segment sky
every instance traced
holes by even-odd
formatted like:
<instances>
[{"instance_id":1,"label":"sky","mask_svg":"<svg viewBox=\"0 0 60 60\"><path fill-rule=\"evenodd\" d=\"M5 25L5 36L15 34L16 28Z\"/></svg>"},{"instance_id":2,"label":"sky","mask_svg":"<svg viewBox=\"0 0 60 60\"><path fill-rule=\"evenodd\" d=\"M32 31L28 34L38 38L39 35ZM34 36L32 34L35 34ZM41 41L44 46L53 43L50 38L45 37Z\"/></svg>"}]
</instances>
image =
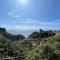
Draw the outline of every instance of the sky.
<instances>
[{"instance_id":1,"label":"sky","mask_svg":"<svg viewBox=\"0 0 60 60\"><path fill-rule=\"evenodd\" d=\"M55 30L53 29L57 30L55 29L60 29L60 0L0 0L0 27L3 27L7 29L7 31L14 33L22 33L24 35L30 34L31 31L32 33L32 31L41 29L48 30L46 29L50 30L48 29L53 30L51 29ZM30 32L27 32L28 31Z\"/></svg>"}]
</instances>

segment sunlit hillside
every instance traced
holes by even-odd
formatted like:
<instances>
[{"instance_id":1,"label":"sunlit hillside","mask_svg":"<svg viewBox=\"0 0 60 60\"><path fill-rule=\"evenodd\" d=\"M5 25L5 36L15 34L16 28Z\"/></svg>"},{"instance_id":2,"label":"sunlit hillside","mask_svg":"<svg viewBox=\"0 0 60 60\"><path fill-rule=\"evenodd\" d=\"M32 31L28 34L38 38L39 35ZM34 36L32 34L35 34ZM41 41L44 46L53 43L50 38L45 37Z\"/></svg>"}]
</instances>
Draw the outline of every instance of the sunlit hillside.
<instances>
[{"instance_id":1,"label":"sunlit hillside","mask_svg":"<svg viewBox=\"0 0 60 60\"><path fill-rule=\"evenodd\" d=\"M19 40L17 40L18 38L17 36L14 40L14 36L9 33L6 37L6 33L7 35L6 29L2 28L0 28L0 59L3 60L60 60L60 33L58 30L57 32L55 31L49 30L51 31L45 31L41 29L40 28L40 32L36 32L38 31L32 33L28 38L24 39L19 38ZM12 38L8 38L11 37L12 36Z\"/></svg>"}]
</instances>

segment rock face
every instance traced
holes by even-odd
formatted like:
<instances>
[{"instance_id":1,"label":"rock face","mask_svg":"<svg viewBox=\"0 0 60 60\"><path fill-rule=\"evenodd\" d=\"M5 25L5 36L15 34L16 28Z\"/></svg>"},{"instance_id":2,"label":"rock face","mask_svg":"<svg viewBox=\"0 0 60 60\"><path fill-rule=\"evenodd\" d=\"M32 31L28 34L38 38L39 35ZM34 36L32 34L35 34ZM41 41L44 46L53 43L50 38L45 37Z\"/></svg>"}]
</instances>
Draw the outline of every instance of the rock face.
<instances>
[{"instance_id":1,"label":"rock face","mask_svg":"<svg viewBox=\"0 0 60 60\"><path fill-rule=\"evenodd\" d=\"M5 33L6 32L5 28L1 28L0 26L0 31L1 33Z\"/></svg>"},{"instance_id":2,"label":"rock face","mask_svg":"<svg viewBox=\"0 0 60 60\"><path fill-rule=\"evenodd\" d=\"M0 34L4 36L6 38L10 40L22 40L26 38L22 35L14 35L7 32L6 33L6 29L5 28L1 28L0 26Z\"/></svg>"},{"instance_id":3,"label":"rock face","mask_svg":"<svg viewBox=\"0 0 60 60\"><path fill-rule=\"evenodd\" d=\"M45 31L41 29L40 28L40 32L34 31L36 32L34 32L28 37L31 38L35 39L38 38L46 38L52 36L54 36L56 33L55 32L51 30Z\"/></svg>"},{"instance_id":4,"label":"rock face","mask_svg":"<svg viewBox=\"0 0 60 60\"><path fill-rule=\"evenodd\" d=\"M14 35L10 38L13 40L22 40L26 38L22 35Z\"/></svg>"}]
</instances>

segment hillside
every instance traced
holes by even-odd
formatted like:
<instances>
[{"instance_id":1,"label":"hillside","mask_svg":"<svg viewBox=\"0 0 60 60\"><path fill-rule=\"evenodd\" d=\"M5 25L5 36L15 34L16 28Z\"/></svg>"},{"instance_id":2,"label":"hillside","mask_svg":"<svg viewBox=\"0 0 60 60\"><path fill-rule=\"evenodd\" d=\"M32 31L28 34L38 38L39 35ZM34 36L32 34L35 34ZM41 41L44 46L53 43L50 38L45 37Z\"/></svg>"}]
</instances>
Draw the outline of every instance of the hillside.
<instances>
[{"instance_id":1,"label":"hillside","mask_svg":"<svg viewBox=\"0 0 60 60\"><path fill-rule=\"evenodd\" d=\"M5 28L1 28L0 26L0 35L3 35L6 39L13 40L20 40L18 39L22 40L26 38L22 35L14 35L7 32Z\"/></svg>"},{"instance_id":2,"label":"hillside","mask_svg":"<svg viewBox=\"0 0 60 60\"><path fill-rule=\"evenodd\" d=\"M51 36L54 36L57 32L58 31L49 30L47 31L40 29L39 33L38 31L33 32L31 35L30 34L28 38L32 39L41 38L47 38Z\"/></svg>"},{"instance_id":3,"label":"hillside","mask_svg":"<svg viewBox=\"0 0 60 60\"><path fill-rule=\"evenodd\" d=\"M1 29L4 31L1 31L0 36L0 60L10 60L8 59L13 60L60 60L60 32L50 31L48 31L48 36L47 34L46 36L47 32L46 34L47 31L43 31L42 33L40 32L38 32L39 35L37 35L37 33L36 31L33 35L33 32L27 39L20 41L21 40L17 41L17 40L12 41L10 37L10 36L14 36L9 33L7 33L5 29ZM5 34L10 35L6 37ZM34 38L31 37L30 39L30 36L34 36ZM38 39L38 36L43 36L44 37L39 37Z\"/></svg>"}]
</instances>

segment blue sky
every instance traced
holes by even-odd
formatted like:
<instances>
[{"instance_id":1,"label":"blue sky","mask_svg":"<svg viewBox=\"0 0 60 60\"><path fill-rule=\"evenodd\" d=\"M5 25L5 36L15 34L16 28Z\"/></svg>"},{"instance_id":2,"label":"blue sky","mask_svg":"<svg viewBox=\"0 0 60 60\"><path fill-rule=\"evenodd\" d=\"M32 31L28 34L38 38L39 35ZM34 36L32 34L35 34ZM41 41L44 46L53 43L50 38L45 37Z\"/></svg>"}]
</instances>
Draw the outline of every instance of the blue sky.
<instances>
[{"instance_id":1,"label":"blue sky","mask_svg":"<svg viewBox=\"0 0 60 60\"><path fill-rule=\"evenodd\" d=\"M41 28L44 29L60 29L60 0L0 0L0 26L3 27L4 27L8 30L37 30Z\"/></svg>"}]
</instances>

